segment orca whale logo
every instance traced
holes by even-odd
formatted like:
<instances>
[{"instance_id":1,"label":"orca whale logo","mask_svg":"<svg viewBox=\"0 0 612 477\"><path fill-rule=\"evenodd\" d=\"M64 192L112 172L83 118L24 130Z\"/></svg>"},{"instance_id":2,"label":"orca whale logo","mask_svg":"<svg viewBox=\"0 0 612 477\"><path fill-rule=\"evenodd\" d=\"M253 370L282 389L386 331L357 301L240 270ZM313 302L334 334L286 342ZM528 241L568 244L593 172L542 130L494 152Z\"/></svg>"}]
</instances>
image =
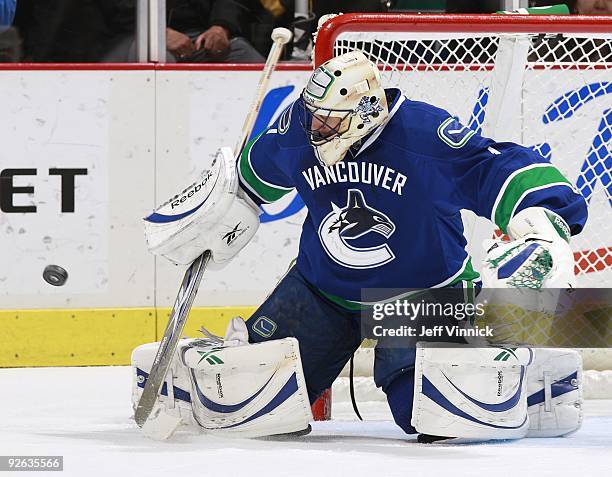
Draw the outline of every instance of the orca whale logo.
<instances>
[{"instance_id":1,"label":"orca whale logo","mask_svg":"<svg viewBox=\"0 0 612 477\"><path fill-rule=\"evenodd\" d=\"M327 215L321 223L318 231L321 242L327 254L337 263L348 268L363 269L379 267L393 260L395 256L389 246L384 242L379 245L371 247L357 247L350 244L351 241L370 233L380 234L385 241L395 232L395 224L383 213L373 208L368 206L361 191L356 189L348 190L347 204L343 209L331 202L332 212Z\"/></svg>"}]
</instances>

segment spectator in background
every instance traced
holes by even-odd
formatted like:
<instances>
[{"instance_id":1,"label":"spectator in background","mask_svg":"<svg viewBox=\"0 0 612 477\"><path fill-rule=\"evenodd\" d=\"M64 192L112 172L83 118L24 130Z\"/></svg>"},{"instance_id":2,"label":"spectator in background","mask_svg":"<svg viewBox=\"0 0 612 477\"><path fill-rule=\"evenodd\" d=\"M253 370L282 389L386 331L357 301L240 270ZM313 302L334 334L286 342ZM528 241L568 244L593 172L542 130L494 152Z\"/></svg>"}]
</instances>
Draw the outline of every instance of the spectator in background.
<instances>
[{"instance_id":1,"label":"spectator in background","mask_svg":"<svg viewBox=\"0 0 612 477\"><path fill-rule=\"evenodd\" d=\"M381 0L312 0L312 8L318 20L323 15L337 13L370 12L382 12L386 11L386 7Z\"/></svg>"},{"instance_id":2,"label":"spectator in background","mask_svg":"<svg viewBox=\"0 0 612 477\"><path fill-rule=\"evenodd\" d=\"M15 20L15 26L19 28L23 41L23 61L34 62L98 62L109 48L108 44L110 36L108 32L106 13L101 7L110 3L114 0L19 0Z\"/></svg>"},{"instance_id":3,"label":"spectator in background","mask_svg":"<svg viewBox=\"0 0 612 477\"><path fill-rule=\"evenodd\" d=\"M589 15L612 15L612 0L577 0L575 9L576 13L580 14Z\"/></svg>"},{"instance_id":4,"label":"spectator in background","mask_svg":"<svg viewBox=\"0 0 612 477\"><path fill-rule=\"evenodd\" d=\"M545 6L560 3L567 5L571 13L575 14L590 15L612 15L612 0L568 0L564 1L546 0L532 0L529 6Z\"/></svg>"},{"instance_id":5,"label":"spectator in background","mask_svg":"<svg viewBox=\"0 0 612 477\"><path fill-rule=\"evenodd\" d=\"M19 60L20 54L20 39L17 30L11 27L14 19L16 7L16 0L0 0L0 62L15 62Z\"/></svg>"},{"instance_id":6,"label":"spectator in background","mask_svg":"<svg viewBox=\"0 0 612 477\"><path fill-rule=\"evenodd\" d=\"M493 13L497 11L504 10L504 2L500 0L447 0L446 13ZM556 0L549 0L554 2Z\"/></svg>"},{"instance_id":7,"label":"spectator in background","mask_svg":"<svg viewBox=\"0 0 612 477\"><path fill-rule=\"evenodd\" d=\"M277 27L283 27L292 30L295 17L295 0L243 0L243 3L248 7L249 11L244 18L242 29L245 35L258 52L266 57L272 45L271 34L273 29ZM283 60L290 59L293 45L292 42L283 49Z\"/></svg>"},{"instance_id":8,"label":"spectator in background","mask_svg":"<svg viewBox=\"0 0 612 477\"><path fill-rule=\"evenodd\" d=\"M0 29L4 29L12 25L14 17L16 6L16 0L0 0Z\"/></svg>"},{"instance_id":9,"label":"spectator in background","mask_svg":"<svg viewBox=\"0 0 612 477\"><path fill-rule=\"evenodd\" d=\"M263 58L242 35L241 22L248 9L243 0L166 0L166 15L167 25L166 34L167 62L264 62ZM130 32L119 39L105 58L106 61L136 61L136 55L134 35ZM113 23L121 28L134 23L136 16L136 0L107 0L115 5L116 12Z\"/></svg>"}]
</instances>

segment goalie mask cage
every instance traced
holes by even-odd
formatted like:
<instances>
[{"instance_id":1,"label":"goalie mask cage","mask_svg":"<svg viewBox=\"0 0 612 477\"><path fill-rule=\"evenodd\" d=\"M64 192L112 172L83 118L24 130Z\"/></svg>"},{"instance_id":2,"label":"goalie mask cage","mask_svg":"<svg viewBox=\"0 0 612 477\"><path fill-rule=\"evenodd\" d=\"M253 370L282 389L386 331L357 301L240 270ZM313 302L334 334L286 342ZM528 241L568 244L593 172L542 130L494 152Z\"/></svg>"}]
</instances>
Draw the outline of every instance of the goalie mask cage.
<instances>
[{"instance_id":1,"label":"goalie mask cage","mask_svg":"<svg viewBox=\"0 0 612 477\"><path fill-rule=\"evenodd\" d=\"M516 15L421 15L399 14L346 14L326 17L316 34L314 53L315 66L347 51L360 50L380 68L383 87L399 87L409 99L424 101L443 108L459 118L468 127L499 141L513 141L532 148L561 170L588 202L589 219L584 230L572 239L578 287L612 287L612 17ZM490 222L466 212L464 216L465 233L475 265L483 258L482 241L499 233ZM612 397L612 371L586 377L587 397ZM612 369L612 352L608 349L583 350L585 369L604 370ZM372 352L361 349L356 360L356 374L371 374Z\"/></svg>"}]
</instances>

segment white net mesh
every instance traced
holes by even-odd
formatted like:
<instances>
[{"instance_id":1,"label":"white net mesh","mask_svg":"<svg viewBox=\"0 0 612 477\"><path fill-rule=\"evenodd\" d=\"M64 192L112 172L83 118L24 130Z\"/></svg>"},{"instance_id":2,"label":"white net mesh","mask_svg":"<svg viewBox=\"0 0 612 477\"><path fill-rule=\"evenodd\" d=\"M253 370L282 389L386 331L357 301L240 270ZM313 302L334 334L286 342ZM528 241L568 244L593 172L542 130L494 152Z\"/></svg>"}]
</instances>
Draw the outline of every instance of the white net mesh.
<instances>
[{"instance_id":1,"label":"white net mesh","mask_svg":"<svg viewBox=\"0 0 612 477\"><path fill-rule=\"evenodd\" d=\"M358 49L379 66L384 87L399 87L408 98L427 102L446 109L469 127L499 141L513 141L531 147L560 169L589 203L589 219L583 232L572 239L579 287L612 287L612 34L590 33L550 33L550 23L545 29L547 34L535 33L450 33L436 30L411 32L414 25L409 21L392 31L372 31L373 27L364 23L361 31L355 20L350 32L339 33L333 44L317 42L315 48L329 57ZM489 222L468 212L464 215L466 236L476 267L483 259L482 240L497 233ZM586 369L612 369L612 356L609 349L583 350ZM605 394L612 395L612 390L608 385Z\"/></svg>"}]
</instances>

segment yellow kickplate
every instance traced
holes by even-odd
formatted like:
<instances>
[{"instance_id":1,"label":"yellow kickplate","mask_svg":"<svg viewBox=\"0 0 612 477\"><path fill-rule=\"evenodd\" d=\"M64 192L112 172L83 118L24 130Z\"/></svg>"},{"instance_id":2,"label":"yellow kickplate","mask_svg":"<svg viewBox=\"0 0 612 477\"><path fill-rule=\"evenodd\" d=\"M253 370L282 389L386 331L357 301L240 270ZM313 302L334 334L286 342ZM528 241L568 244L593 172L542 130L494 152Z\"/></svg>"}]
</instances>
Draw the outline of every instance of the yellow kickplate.
<instances>
[{"instance_id":1,"label":"yellow kickplate","mask_svg":"<svg viewBox=\"0 0 612 477\"><path fill-rule=\"evenodd\" d=\"M142 343L155 340L155 308L131 308L129 309L56 309L34 310L1 310L0 315L3 331L0 335L0 367L49 366L116 365L124 365L129 363L132 349Z\"/></svg>"},{"instance_id":2,"label":"yellow kickplate","mask_svg":"<svg viewBox=\"0 0 612 477\"><path fill-rule=\"evenodd\" d=\"M122 308L118 309L56 309L34 310L0 310L0 322L2 329L0 336L0 367L73 366L104 365L129 365L132 350L140 344L159 340L164 332L170 308ZM256 307L192 308L184 335L192 337L202 336L197 330L202 326L223 337L228 320L235 316L249 317Z\"/></svg>"},{"instance_id":3,"label":"yellow kickplate","mask_svg":"<svg viewBox=\"0 0 612 477\"><path fill-rule=\"evenodd\" d=\"M256 309L256 307L248 306L243 307L219 307L193 308L190 313L183 335L187 337L203 337L199 330L202 326L212 333L224 337L228 322L232 318L238 316L248 319ZM171 308L158 308L157 340L161 340L167 323Z\"/></svg>"}]
</instances>

